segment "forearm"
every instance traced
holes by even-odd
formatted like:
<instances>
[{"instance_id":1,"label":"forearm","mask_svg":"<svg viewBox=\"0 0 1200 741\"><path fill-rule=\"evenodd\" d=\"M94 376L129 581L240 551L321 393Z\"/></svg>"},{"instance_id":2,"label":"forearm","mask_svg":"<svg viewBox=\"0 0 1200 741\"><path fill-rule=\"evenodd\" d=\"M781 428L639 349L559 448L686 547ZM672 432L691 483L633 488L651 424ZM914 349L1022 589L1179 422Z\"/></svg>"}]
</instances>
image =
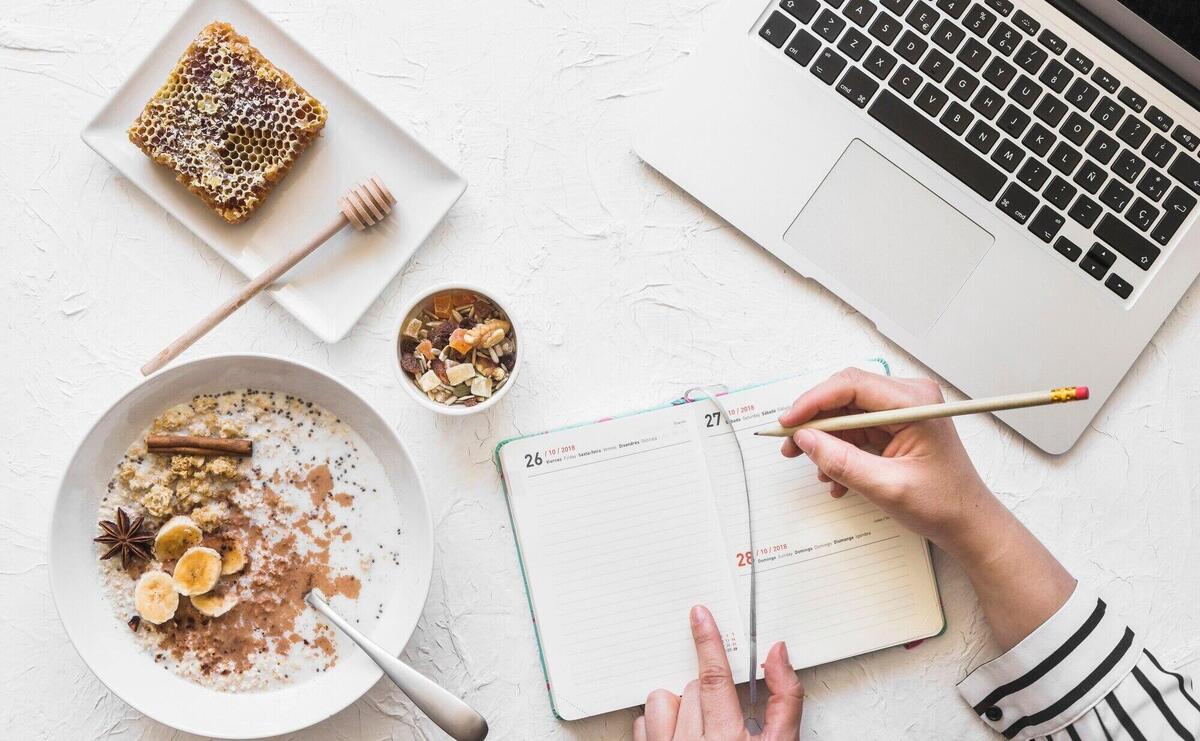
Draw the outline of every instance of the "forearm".
<instances>
[{"instance_id":1,"label":"forearm","mask_svg":"<svg viewBox=\"0 0 1200 741\"><path fill-rule=\"evenodd\" d=\"M987 621L998 644L1005 651L1014 646L1045 622L1068 600L1076 585L1075 579L1030 531L989 492L976 498L972 511L965 514L962 524L946 537L937 540L938 544L962 564L972 582Z\"/></svg>"}]
</instances>

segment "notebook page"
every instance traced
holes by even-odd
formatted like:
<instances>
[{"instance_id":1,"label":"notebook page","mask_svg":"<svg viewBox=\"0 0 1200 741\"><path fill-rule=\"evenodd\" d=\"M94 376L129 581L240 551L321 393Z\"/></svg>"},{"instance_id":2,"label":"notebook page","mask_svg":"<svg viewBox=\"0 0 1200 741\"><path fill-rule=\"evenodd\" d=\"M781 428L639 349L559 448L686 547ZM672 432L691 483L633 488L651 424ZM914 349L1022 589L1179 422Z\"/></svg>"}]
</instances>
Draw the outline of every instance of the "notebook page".
<instances>
[{"instance_id":1,"label":"notebook page","mask_svg":"<svg viewBox=\"0 0 1200 741\"><path fill-rule=\"evenodd\" d=\"M854 491L837 500L829 496L829 485L818 480L816 468L808 458L786 459L779 453L782 439L755 437L752 431L772 425L797 396L824 378L799 378L734 393L722 398L732 417L745 457L755 525L755 554L749 554L745 495L738 456L728 421L713 425L713 402L693 404L725 539L726 568L734 574L744 621L748 625L750 557L757 558L759 662L774 641L786 639L795 666L811 666L932 635L941 631L943 621L926 541L908 531Z\"/></svg>"},{"instance_id":2,"label":"notebook page","mask_svg":"<svg viewBox=\"0 0 1200 741\"><path fill-rule=\"evenodd\" d=\"M731 574L721 560L722 539L696 429L689 409L672 408L515 441L500 449L510 504L556 713L570 720L643 703L648 693L659 686L678 692L696 675L696 662L687 613L693 604L707 604L722 627L732 662L739 656L737 637L742 634Z\"/></svg>"}]
</instances>

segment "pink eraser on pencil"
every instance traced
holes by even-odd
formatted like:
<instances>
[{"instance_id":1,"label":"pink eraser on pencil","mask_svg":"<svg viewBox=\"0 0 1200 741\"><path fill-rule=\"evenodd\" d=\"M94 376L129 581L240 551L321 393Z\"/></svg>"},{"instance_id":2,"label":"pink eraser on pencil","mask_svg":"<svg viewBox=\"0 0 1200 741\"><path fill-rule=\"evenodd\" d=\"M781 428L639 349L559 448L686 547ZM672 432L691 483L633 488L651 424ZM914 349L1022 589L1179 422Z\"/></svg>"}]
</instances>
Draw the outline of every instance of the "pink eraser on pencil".
<instances>
[{"instance_id":1,"label":"pink eraser on pencil","mask_svg":"<svg viewBox=\"0 0 1200 741\"><path fill-rule=\"evenodd\" d=\"M1076 398L1080 400L1085 400L1089 398L1089 390L1087 386L1078 386L1075 388Z\"/></svg>"}]
</instances>

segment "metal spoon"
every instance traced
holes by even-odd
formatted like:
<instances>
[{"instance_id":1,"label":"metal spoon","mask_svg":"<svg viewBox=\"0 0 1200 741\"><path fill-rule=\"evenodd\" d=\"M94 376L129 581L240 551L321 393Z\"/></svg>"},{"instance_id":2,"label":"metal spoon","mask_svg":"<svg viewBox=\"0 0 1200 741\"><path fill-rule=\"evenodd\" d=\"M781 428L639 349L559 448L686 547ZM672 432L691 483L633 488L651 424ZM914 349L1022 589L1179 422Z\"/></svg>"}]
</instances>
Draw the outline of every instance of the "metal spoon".
<instances>
[{"instance_id":1,"label":"metal spoon","mask_svg":"<svg viewBox=\"0 0 1200 741\"><path fill-rule=\"evenodd\" d=\"M314 588L305 595L305 602L323 615L354 641L387 675L415 705L449 735L458 741L481 741L488 735L488 726L485 719L462 700L387 652L353 627L331 608L324 594L318 589Z\"/></svg>"}]
</instances>

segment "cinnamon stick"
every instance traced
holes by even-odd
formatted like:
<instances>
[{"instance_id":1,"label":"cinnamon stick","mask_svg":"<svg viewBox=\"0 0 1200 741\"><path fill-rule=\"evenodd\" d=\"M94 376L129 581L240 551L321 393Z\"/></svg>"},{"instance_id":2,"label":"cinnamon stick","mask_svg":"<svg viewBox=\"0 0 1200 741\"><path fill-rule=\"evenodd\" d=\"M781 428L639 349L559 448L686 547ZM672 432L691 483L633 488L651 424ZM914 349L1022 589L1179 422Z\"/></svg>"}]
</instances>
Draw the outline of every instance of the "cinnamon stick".
<instances>
[{"instance_id":1,"label":"cinnamon stick","mask_svg":"<svg viewBox=\"0 0 1200 741\"><path fill-rule=\"evenodd\" d=\"M222 456L247 457L252 456L252 441L248 439L219 438L198 436L178 436L152 435L146 437L146 445L149 453L173 455Z\"/></svg>"}]
</instances>

